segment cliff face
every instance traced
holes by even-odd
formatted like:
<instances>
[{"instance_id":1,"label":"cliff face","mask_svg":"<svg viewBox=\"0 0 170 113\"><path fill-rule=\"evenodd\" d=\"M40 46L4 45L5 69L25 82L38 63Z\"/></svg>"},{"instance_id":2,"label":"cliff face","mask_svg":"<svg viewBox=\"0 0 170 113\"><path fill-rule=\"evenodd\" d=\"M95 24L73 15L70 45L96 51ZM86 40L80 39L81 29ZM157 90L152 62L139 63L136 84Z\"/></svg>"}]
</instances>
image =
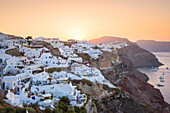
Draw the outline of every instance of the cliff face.
<instances>
[{"instance_id":1,"label":"cliff face","mask_svg":"<svg viewBox=\"0 0 170 113\"><path fill-rule=\"evenodd\" d=\"M91 67L95 67L101 70L101 71L105 78L109 80L112 84L113 84L118 87L114 89L108 87L108 86L98 83L93 83L87 80L72 80L73 85L76 85L78 89L79 89L84 93L88 94L90 99L86 105L86 109L88 113L108 113L110 112L117 113L170 113L170 105L165 102L163 97L159 90L154 88L154 87L146 82L148 79L147 75L144 74L138 71L134 68L137 65L141 65L143 64L138 64L138 60L141 60L141 57L145 57L142 59L145 64L150 65L146 63L149 61L144 62L144 59L145 61L147 57L152 57L151 60L156 59L155 56L145 50L142 49L136 45L130 42L127 43L131 45L128 47L123 48L116 52L108 53L109 52L104 52L97 60L89 59L89 63ZM60 54L49 44L44 42L44 46L48 48L49 50L53 52L54 56ZM152 61L150 63L153 67ZM159 61L154 61L157 62Z\"/></svg>"},{"instance_id":2,"label":"cliff face","mask_svg":"<svg viewBox=\"0 0 170 113\"><path fill-rule=\"evenodd\" d=\"M136 100L137 100L141 103L149 104L158 103L161 105L167 104L164 101L164 99L162 95L158 89L156 89L151 85L141 80L140 80L134 76L130 75L127 75L124 79L124 81L122 87L124 90L124 91L128 92L129 95Z\"/></svg>"},{"instance_id":3,"label":"cliff face","mask_svg":"<svg viewBox=\"0 0 170 113\"><path fill-rule=\"evenodd\" d=\"M118 87L118 89L114 89L107 91L109 89L105 89L104 90L103 85L92 85L92 86L88 88L87 85L79 85L77 86L81 86L81 90L84 91L90 95L93 101L95 101L95 105L97 108L97 112L101 113L106 112L111 112L118 113L122 112L129 113L169 113L170 111L170 105L165 102L163 97L159 90L154 88L153 86L146 82L148 79L147 75L144 74L136 70L131 60L129 60L129 57L124 57L126 56L122 55L115 57L116 53L109 53L105 52L104 54L100 56L100 58L96 61L91 62L90 66L95 67L96 67L101 70L102 73L106 79L107 79L116 86ZM116 62L117 59L119 59L119 62ZM113 94L111 95L104 95L106 94ZM105 64L107 65L102 65Z\"/></svg>"},{"instance_id":4,"label":"cliff face","mask_svg":"<svg viewBox=\"0 0 170 113\"><path fill-rule=\"evenodd\" d=\"M87 83L91 81L72 80L73 85L76 85L82 92L87 94L90 95L90 99L87 105L86 106L88 113L170 113L170 107L164 100L159 90L155 89L154 87L132 75L127 75L123 76L125 77L122 81L122 85L119 86L117 83L117 87L119 88L113 89L99 83Z\"/></svg>"},{"instance_id":5,"label":"cliff face","mask_svg":"<svg viewBox=\"0 0 170 113\"><path fill-rule=\"evenodd\" d=\"M159 62L155 55L139 47L138 45L134 44L130 44L130 45L119 50L118 51L119 56L124 57L128 58L127 59L131 60L134 66L134 67L138 68L136 67L157 67L163 64Z\"/></svg>"},{"instance_id":6,"label":"cliff face","mask_svg":"<svg viewBox=\"0 0 170 113\"><path fill-rule=\"evenodd\" d=\"M166 113L170 112L170 105L165 102L163 97L160 91L161 90L156 89L151 85L145 82L140 80L134 76L130 75L127 75L124 80L122 87L124 91L128 94L130 98L135 100L139 103L143 104L143 105L147 106L147 112L156 113Z\"/></svg>"},{"instance_id":7,"label":"cliff face","mask_svg":"<svg viewBox=\"0 0 170 113\"><path fill-rule=\"evenodd\" d=\"M118 49L118 54L123 57L125 57L131 61L132 61L132 62L135 68L136 67L157 67L163 64L159 62L157 58L153 54L149 52L144 49L140 48L137 44L131 42L127 39L125 38L113 37L109 36L105 36L97 39L95 39L89 41L95 44L105 43L118 42L126 42L129 46L123 48L119 50Z\"/></svg>"}]
</instances>

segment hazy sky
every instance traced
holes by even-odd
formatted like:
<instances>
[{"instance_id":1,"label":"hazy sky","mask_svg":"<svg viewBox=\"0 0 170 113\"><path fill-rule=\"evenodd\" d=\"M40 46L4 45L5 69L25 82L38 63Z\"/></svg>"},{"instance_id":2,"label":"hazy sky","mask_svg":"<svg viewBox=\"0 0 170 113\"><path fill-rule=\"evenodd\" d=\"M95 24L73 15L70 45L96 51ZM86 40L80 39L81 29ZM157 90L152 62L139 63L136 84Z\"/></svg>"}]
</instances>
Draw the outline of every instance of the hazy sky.
<instances>
[{"instance_id":1,"label":"hazy sky","mask_svg":"<svg viewBox=\"0 0 170 113\"><path fill-rule=\"evenodd\" d=\"M149 39L165 41L170 41L170 0L0 0L0 32L23 36L25 37L29 35L33 36L33 38L41 36L48 37L50 38L55 37L65 40L70 38L83 39L87 39L98 38L102 36L115 36L127 38L132 41L135 41L139 39Z\"/></svg>"}]
</instances>

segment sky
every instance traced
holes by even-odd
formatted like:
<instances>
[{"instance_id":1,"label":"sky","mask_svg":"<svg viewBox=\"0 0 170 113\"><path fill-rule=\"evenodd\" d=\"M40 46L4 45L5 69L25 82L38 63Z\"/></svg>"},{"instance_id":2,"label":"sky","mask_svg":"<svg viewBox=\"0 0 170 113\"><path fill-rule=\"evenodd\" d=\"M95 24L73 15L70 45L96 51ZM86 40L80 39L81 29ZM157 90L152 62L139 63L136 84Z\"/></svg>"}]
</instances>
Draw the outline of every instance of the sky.
<instances>
[{"instance_id":1,"label":"sky","mask_svg":"<svg viewBox=\"0 0 170 113\"><path fill-rule=\"evenodd\" d=\"M33 36L33 38L40 37L40 36L48 38L58 38L62 40L73 39L81 40L85 39L88 40L105 36L114 36L118 37L127 38L132 41L135 41L141 39L151 40L166 41L170 41L170 0L0 0L0 32L26 37L27 36Z\"/></svg>"}]
</instances>

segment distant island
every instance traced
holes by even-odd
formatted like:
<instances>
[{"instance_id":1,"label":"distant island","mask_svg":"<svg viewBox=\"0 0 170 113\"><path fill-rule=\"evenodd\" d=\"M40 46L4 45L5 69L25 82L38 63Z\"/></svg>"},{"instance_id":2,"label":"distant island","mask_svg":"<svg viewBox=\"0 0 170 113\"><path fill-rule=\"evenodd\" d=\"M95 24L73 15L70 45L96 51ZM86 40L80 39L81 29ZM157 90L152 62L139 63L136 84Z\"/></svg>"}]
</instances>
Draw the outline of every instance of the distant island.
<instances>
[{"instance_id":1,"label":"distant island","mask_svg":"<svg viewBox=\"0 0 170 113\"><path fill-rule=\"evenodd\" d=\"M147 40L139 40L135 42L142 48L147 50L151 52L170 52L170 42L162 41Z\"/></svg>"}]
</instances>

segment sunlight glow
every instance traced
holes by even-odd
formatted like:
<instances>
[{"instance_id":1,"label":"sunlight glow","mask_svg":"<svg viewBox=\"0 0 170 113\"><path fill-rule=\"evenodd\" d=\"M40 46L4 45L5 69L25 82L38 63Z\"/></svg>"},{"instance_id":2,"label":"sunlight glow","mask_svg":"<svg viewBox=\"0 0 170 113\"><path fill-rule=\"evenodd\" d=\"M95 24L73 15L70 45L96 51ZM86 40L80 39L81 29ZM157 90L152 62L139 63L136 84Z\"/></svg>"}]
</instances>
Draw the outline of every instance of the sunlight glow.
<instances>
[{"instance_id":1,"label":"sunlight glow","mask_svg":"<svg viewBox=\"0 0 170 113\"><path fill-rule=\"evenodd\" d=\"M86 38L86 32L80 27L74 27L69 29L67 35L69 36L66 36L70 39L82 40Z\"/></svg>"}]
</instances>

